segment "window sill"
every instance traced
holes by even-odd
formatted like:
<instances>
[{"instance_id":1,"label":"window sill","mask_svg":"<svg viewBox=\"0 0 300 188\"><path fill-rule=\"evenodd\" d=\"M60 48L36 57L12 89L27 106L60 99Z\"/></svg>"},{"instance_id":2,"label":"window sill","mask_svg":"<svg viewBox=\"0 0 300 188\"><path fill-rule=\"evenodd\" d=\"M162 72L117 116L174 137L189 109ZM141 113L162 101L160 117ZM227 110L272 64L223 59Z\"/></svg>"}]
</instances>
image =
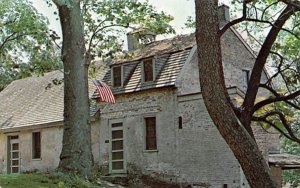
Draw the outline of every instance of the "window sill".
<instances>
[{"instance_id":1,"label":"window sill","mask_svg":"<svg viewBox=\"0 0 300 188\"><path fill-rule=\"evenodd\" d=\"M156 150L144 150L144 153L151 153L158 152L157 148Z\"/></svg>"},{"instance_id":2,"label":"window sill","mask_svg":"<svg viewBox=\"0 0 300 188\"><path fill-rule=\"evenodd\" d=\"M43 159L41 158L35 158L30 160L34 161L41 161Z\"/></svg>"}]
</instances>

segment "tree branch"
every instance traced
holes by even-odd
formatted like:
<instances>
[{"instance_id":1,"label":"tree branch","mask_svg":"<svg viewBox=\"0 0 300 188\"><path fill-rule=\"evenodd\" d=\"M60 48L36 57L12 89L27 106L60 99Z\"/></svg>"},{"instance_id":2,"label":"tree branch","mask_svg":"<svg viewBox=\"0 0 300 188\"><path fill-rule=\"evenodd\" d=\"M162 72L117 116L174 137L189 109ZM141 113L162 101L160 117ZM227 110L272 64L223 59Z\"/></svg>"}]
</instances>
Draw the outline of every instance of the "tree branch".
<instances>
[{"instance_id":1,"label":"tree branch","mask_svg":"<svg viewBox=\"0 0 300 188\"><path fill-rule=\"evenodd\" d=\"M265 100L259 102L255 104L253 108L253 112L257 111L258 110L264 106L275 102L279 102L281 101L288 102L288 100L294 99L294 98L299 96L300 94L300 90L299 90L295 92L285 96L279 95L278 97L278 95L274 98L269 98ZM299 111L300 109L300 107L295 105L294 107L296 107Z\"/></svg>"},{"instance_id":2,"label":"tree branch","mask_svg":"<svg viewBox=\"0 0 300 188\"><path fill-rule=\"evenodd\" d=\"M270 87L265 84L260 84L260 87L264 88L268 90L277 98L279 98L283 96L279 94L278 94L274 89ZM294 108L298 110L300 110L300 107L299 106L295 104L290 101L286 100L282 100ZM255 109L253 111L253 113L259 109L259 108ZM258 103L255 105L256 106ZM276 102L275 100L274 102ZM255 108L257 107L253 107Z\"/></svg>"},{"instance_id":3,"label":"tree branch","mask_svg":"<svg viewBox=\"0 0 300 188\"><path fill-rule=\"evenodd\" d=\"M300 1L298 0L279 0L282 2L286 3L288 5L292 6L297 10L295 11L300 11Z\"/></svg>"},{"instance_id":4,"label":"tree branch","mask_svg":"<svg viewBox=\"0 0 300 188\"><path fill-rule=\"evenodd\" d=\"M253 116L252 121L260 122L264 122L268 124L274 128L280 133L286 137L287 138L298 143L300 143L300 141L297 137L296 139L292 137L288 134L275 125L275 124L268 120L260 117L254 117Z\"/></svg>"},{"instance_id":5,"label":"tree branch","mask_svg":"<svg viewBox=\"0 0 300 188\"><path fill-rule=\"evenodd\" d=\"M249 83L244 102L243 101L242 108L243 110L241 118L242 123L246 126L250 126L252 116L253 112L253 108L260 83L261 76L268 56L275 41L281 29L286 22L294 12L291 6L287 6L275 22L268 34L260 50L254 65L252 71Z\"/></svg>"},{"instance_id":6,"label":"tree branch","mask_svg":"<svg viewBox=\"0 0 300 188\"><path fill-rule=\"evenodd\" d=\"M1 45L0 46L0 54L5 44L18 38L22 36L25 36L23 35L17 35L18 33L19 32L14 32L7 37L5 39ZM17 36L15 36L16 34Z\"/></svg>"}]
</instances>

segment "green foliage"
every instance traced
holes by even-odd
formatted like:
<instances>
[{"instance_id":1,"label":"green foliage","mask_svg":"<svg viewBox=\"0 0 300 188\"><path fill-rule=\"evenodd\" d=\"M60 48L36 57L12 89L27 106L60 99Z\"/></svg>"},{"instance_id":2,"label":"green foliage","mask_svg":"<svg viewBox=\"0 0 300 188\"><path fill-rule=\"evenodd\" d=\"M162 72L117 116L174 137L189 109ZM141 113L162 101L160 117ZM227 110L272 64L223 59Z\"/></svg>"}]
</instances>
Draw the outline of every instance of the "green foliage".
<instances>
[{"instance_id":1,"label":"green foliage","mask_svg":"<svg viewBox=\"0 0 300 188\"><path fill-rule=\"evenodd\" d=\"M49 71L58 69L62 67L59 57L59 49L54 44L50 36L53 36L53 33L49 31L47 25L49 24L47 19L37 12L37 11L28 0L17 0L19 1L2 0L0 3L0 74L0 91L13 80L26 77L35 74L42 74Z\"/></svg>"},{"instance_id":2,"label":"green foliage","mask_svg":"<svg viewBox=\"0 0 300 188\"><path fill-rule=\"evenodd\" d=\"M282 176L284 184L285 183L289 183L295 187L299 186L300 184L300 170L298 169L294 170L287 170L283 171L283 176ZM288 153L296 155L300 155L300 148L298 143L294 142L293 142L285 137L281 137L282 152ZM300 136L300 128L299 126L295 126L294 128L296 133L299 138ZM298 117L300 117L300 114L298 114Z\"/></svg>"},{"instance_id":3,"label":"green foliage","mask_svg":"<svg viewBox=\"0 0 300 188\"><path fill-rule=\"evenodd\" d=\"M88 51L92 59L96 57L99 58L111 57L118 52L122 51L123 43L120 36L130 31L138 29L145 29L157 34L174 33L174 29L168 23L173 20L173 17L163 12L157 12L154 7L147 2L142 2L135 0L113 0L115 1L106 0L102 1L98 0L93 1L85 0L83 3L83 13L85 25L85 37L87 46L89 46Z\"/></svg>"},{"instance_id":4,"label":"green foliage","mask_svg":"<svg viewBox=\"0 0 300 188\"><path fill-rule=\"evenodd\" d=\"M36 173L32 173L30 174L8 175L0 175L0 187L3 188L18 188L22 187L39 188L71 188L69 187L76 188L101 188L101 187L97 185L83 179L77 176L65 175L67 174L59 173L48 174Z\"/></svg>"}]
</instances>

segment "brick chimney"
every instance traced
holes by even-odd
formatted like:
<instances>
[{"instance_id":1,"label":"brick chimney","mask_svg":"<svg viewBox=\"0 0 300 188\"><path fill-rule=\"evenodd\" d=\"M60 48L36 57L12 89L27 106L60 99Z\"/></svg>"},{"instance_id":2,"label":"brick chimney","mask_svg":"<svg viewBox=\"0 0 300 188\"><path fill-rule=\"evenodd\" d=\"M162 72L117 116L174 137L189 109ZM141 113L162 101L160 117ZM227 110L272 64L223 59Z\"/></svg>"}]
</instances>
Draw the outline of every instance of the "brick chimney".
<instances>
[{"instance_id":1,"label":"brick chimney","mask_svg":"<svg viewBox=\"0 0 300 188\"><path fill-rule=\"evenodd\" d=\"M220 27L222 27L228 23L229 21L230 23L230 19L229 6L228 6L224 4L223 4L219 6L218 9L219 20L220 24L219 22Z\"/></svg>"},{"instance_id":2,"label":"brick chimney","mask_svg":"<svg viewBox=\"0 0 300 188\"><path fill-rule=\"evenodd\" d=\"M127 37L128 51L132 51L137 49L142 45L148 44L154 41L155 41L156 35L154 32L149 31L145 29L138 29L131 32L127 33Z\"/></svg>"}]
</instances>

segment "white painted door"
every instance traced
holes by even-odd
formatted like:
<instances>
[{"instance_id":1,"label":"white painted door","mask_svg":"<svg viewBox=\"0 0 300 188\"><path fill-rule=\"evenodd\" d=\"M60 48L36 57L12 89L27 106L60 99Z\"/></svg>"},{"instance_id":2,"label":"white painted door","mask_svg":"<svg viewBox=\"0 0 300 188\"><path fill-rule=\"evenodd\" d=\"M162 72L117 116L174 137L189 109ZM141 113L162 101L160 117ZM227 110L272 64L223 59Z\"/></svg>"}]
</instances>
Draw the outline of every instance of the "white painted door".
<instances>
[{"instance_id":1,"label":"white painted door","mask_svg":"<svg viewBox=\"0 0 300 188\"><path fill-rule=\"evenodd\" d=\"M126 171L125 166L124 147L124 140L123 123L119 123L121 122L117 123L111 123L110 128L110 156L109 154L110 160L109 159L110 162L109 167L110 173L125 173Z\"/></svg>"}]
</instances>

